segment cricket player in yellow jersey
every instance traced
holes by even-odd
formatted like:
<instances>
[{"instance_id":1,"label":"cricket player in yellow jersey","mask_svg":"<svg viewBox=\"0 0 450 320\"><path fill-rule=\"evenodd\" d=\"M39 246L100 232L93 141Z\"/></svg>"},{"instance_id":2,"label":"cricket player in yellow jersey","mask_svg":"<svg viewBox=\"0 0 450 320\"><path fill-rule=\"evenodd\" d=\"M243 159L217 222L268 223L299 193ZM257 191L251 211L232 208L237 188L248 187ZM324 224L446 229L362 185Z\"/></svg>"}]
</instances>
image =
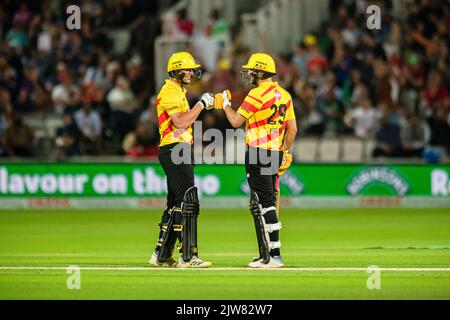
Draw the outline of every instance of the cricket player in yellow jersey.
<instances>
[{"instance_id":1,"label":"cricket player in yellow jersey","mask_svg":"<svg viewBox=\"0 0 450 320\"><path fill-rule=\"evenodd\" d=\"M258 86L250 91L236 112L230 105L230 93L226 91L215 96L215 108L223 109L231 125L236 128L241 126L245 121L246 133L246 173L251 192L250 203L250 211L254 218L259 250L259 256L249 263L249 267L260 268L279 268L284 266L280 251L281 244L279 238L279 231L282 225L278 219L276 209L277 179L284 171L286 165L280 169L280 165L290 157L283 157L283 153L287 154L294 141L297 130L293 104L290 94L271 79L276 73L275 62L270 55L262 53L255 53L249 59L248 63L244 65L241 74L243 80L246 84Z\"/></svg>"},{"instance_id":2,"label":"cricket player in yellow jersey","mask_svg":"<svg viewBox=\"0 0 450 320\"><path fill-rule=\"evenodd\" d=\"M212 94L204 93L192 109L188 105L185 86L200 78L201 74L200 66L188 52L177 52L170 57L167 68L170 78L165 83L158 95L156 101L160 136L159 160L167 178L168 193L167 198L167 206L163 214L160 225L160 232L156 248L151 257L149 263L154 266L193 268L204 268L212 266L210 262L201 260L198 256L197 237L197 218L199 214L199 203L197 189L194 185L194 165L192 148L193 144L192 125L203 109L210 110L214 108L214 98ZM181 256L178 263L172 257L175 243L178 238ZM180 158L185 159L189 160L180 162Z\"/></svg>"}]
</instances>

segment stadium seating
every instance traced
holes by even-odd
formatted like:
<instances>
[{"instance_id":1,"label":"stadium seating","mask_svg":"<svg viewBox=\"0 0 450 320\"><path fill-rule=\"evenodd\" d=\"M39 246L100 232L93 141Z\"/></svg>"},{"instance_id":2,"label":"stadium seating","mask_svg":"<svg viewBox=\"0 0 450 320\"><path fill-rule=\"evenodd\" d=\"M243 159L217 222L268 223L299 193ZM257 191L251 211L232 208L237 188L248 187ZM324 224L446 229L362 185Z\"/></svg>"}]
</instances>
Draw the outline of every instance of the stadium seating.
<instances>
[{"instance_id":1,"label":"stadium seating","mask_svg":"<svg viewBox=\"0 0 450 320\"><path fill-rule=\"evenodd\" d=\"M360 139L352 137L347 137L347 138L343 140L343 161L348 162L359 162L363 160L363 143Z\"/></svg>"},{"instance_id":2,"label":"stadium seating","mask_svg":"<svg viewBox=\"0 0 450 320\"><path fill-rule=\"evenodd\" d=\"M307 138L300 139L296 141L293 147L293 156L296 161L301 162L311 162L316 161L317 157L317 143L318 139L314 137L305 137Z\"/></svg>"},{"instance_id":3,"label":"stadium seating","mask_svg":"<svg viewBox=\"0 0 450 320\"><path fill-rule=\"evenodd\" d=\"M319 142L318 146L319 150L318 152L319 156L319 160L325 162L337 162L339 159L341 155L341 145L339 140L334 138L324 138Z\"/></svg>"},{"instance_id":4,"label":"stadium seating","mask_svg":"<svg viewBox=\"0 0 450 320\"><path fill-rule=\"evenodd\" d=\"M309 137L301 138L295 142L292 149L292 153L296 162L314 162L318 161L329 162L356 162L367 161L372 159L371 155L375 144L373 140L362 140L356 137L348 136L349 137L335 138L325 138L321 139L317 137Z\"/></svg>"},{"instance_id":5,"label":"stadium seating","mask_svg":"<svg viewBox=\"0 0 450 320\"><path fill-rule=\"evenodd\" d=\"M375 145L375 141L373 140L365 140L363 143L363 159L366 160L370 159L372 156L372 152L374 149Z\"/></svg>"},{"instance_id":6,"label":"stadium seating","mask_svg":"<svg viewBox=\"0 0 450 320\"><path fill-rule=\"evenodd\" d=\"M34 139L33 149L36 156L48 156L51 152L55 135L57 128L63 125L63 121L61 117L57 115L48 113L33 113L29 114L24 114L23 118L24 122L33 129L35 141Z\"/></svg>"}]
</instances>

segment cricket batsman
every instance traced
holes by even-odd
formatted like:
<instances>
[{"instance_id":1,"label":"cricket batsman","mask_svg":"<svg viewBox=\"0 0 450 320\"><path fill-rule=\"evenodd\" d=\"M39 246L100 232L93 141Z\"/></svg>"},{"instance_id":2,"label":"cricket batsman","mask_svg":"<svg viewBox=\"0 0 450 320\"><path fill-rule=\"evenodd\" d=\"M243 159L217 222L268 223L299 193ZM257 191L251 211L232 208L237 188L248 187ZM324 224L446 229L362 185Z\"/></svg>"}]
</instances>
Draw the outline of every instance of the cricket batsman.
<instances>
[{"instance_id":1,"label":"cricket batsman","mask_svg":"<svg viewBox=\"0 0 450 320\"><path fill-rule=\"evenodd\" d=\"M211 262L204 261L198 257L197 236L197 220L199 213L199 202L197 189L194 185L194 173L192 125L203 109L210 110L214 108L214 96L209 93L204 93L192 109L188 105L185 86L201 77L201 66L197 64L191 54L184 52L177 52L170 57L167 68L170 78L165 83L158 95L156 103L160 135L159 156L160 163L167 177L167 206L162 216L159 236L156 248L151 257L149 263L154 266L165 267L198 268L206 268L212 266ZM172 256L177 238L179 242L180 256L178 263ZM189 160L180 163L180 158Z\"/></svg>"},{"instance_id":2,"label":"cricket batsman","mask_svg":"<svg viewBox=\"0 0 450 320\"><path fill-rule=\"evenodd\" d=\"M255 53L249 59L247 64L242 67L241 76L246 85L253 85L257 86L250 91L237 111L231 108L230 100L231 96L228 90L215 95L215 108L223 109L231 125L236 128L246 122L246 151L245 164L248 183L251 191L250 202L250 211L254 220L259 250L259 256L249 263L249 267L256 268L280 268L284 266L280 251L281 243L279 237L279 233L282 226L277 215L277 199L279 178L289 166L291 158L288 152L295 139L297 128L291 95L271 79L276 73L276 68L274 60L270 55L263 53Z\"/></svg>"}]
</instances>

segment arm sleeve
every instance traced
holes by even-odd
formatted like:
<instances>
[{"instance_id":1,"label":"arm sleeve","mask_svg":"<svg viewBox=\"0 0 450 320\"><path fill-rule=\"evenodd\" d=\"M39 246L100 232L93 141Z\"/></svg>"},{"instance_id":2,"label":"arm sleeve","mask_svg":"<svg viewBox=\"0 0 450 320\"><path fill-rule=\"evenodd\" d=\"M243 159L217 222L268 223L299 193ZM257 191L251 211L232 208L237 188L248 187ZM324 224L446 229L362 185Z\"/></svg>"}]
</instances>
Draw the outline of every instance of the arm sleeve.
<instances>
[{"instance_id":1,"label":"arm sleeve","mask_svg":"<svg viewBox=\"0 0 450 320\"><path fill-rule=\"evenodd\" d=\"M159 102L159 106L160 106L162 110L166 111L169 115L169 116L173 114L181 111L180 107L179 106L179 102L177 98L172 96L166 95L164 95Z\"/></svg>"},{"instance_id":2,"label":"arm sleeve","mask_svg":"<svg viewBox=\"0 0 450 320\"><path fill-rule=\"evenodd\" d=\"M260 109L262 105L262 101L257 97L259 97L256 91L252 90L251 90L244 100L243 102L237 111L237 113L243 116L244 118L249 119L256 112Z\"/></svg>"},{"instance_id":3,"label":"arm sleeve","mask_svg":"<svg viewBox=\"0 0 450 320\"><path fill-rule=\"evenodd\" d=\"M287 105L285 120L286 121L290 120L294 120L296 119L292 99L290 99Z\"/></svg>"}]
</instances>

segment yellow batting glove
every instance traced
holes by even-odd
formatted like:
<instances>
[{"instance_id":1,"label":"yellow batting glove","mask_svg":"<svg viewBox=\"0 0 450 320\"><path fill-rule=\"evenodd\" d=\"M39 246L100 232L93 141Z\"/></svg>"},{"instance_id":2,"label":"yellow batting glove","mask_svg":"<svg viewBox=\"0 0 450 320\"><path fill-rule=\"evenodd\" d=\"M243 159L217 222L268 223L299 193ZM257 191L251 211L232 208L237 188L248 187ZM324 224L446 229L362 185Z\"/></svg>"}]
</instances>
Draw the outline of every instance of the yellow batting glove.
<instances>
[{"instance_id":1,"label":"yellow batting glove","mask_svg":"<svg viewBox=\"0 0 450 320\"><path fill-rule=\"evenodd\" d=\"M277 173L279 175L277 176L282 176L290 166L292 163L293 159L291 154L286 150L282 150L283 154L282 164L281 165Z\"/></svg>"},{"instance_id":2,"label":"yellow batting glove","mask_svg":"<svg viewBox=\"0 0 450 320\"><path fill-rule=\"evenodd\" d=\"M214 104L214 108L217 109L226 109L223 107L227 105L231 99L231 93L229 90L225 90L223 93L219 93L215 94ZM226 101L225 96L224 98L225 93L228 101Z\"/></svg>"}]
</instances>

